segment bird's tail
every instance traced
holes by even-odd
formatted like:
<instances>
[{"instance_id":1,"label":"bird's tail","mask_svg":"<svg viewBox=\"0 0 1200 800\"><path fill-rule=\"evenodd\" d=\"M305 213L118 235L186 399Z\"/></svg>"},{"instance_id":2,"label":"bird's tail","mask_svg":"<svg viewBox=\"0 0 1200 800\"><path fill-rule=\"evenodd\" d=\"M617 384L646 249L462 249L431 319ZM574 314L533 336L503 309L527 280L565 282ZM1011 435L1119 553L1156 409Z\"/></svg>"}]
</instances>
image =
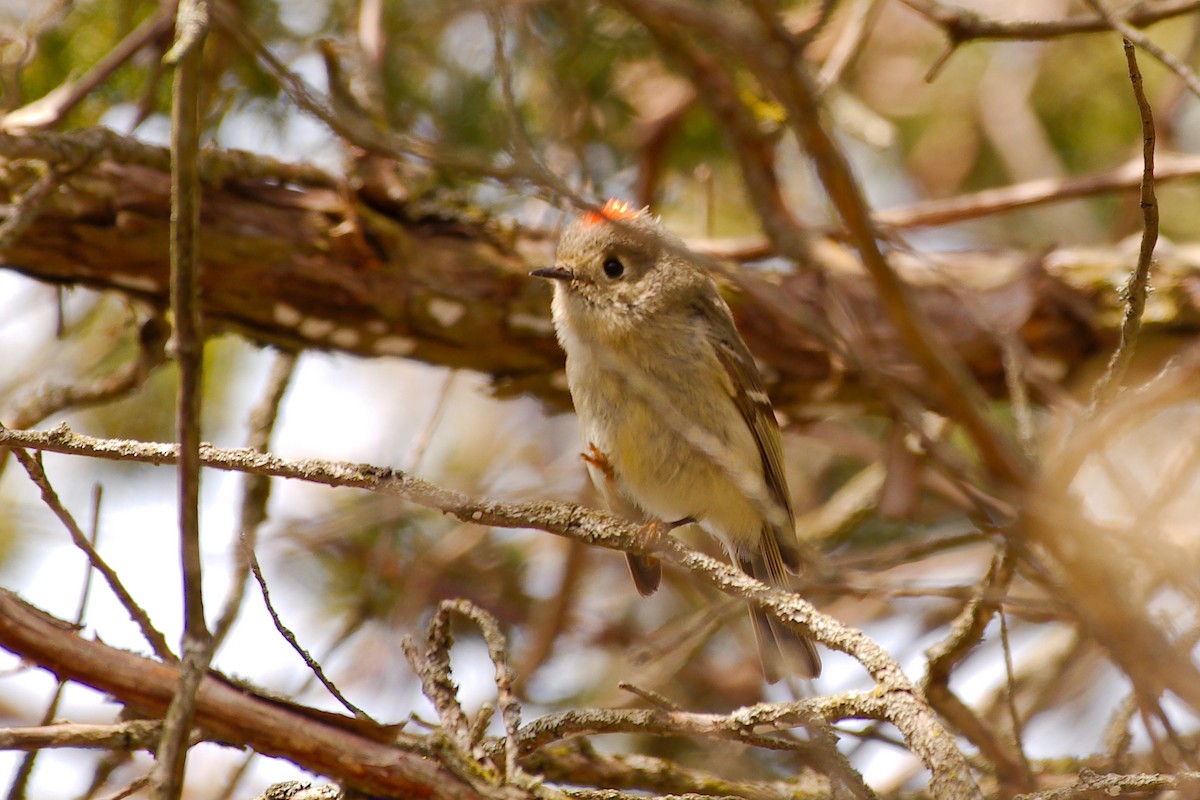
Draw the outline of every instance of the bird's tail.
<instances>
[{"instance_id":1,"label":"bird's tail","mask_svg":"<svg viewBox=\"0 0 1200 800\"><path fill-rule=\"evenodd\" d=\"M751 607L751 618L765 678L770 683L776 683L785 673L804 678L817 678L821 671L821 660L813 642L804 635L757 608ZM779 585L778 580L769 573L765 559L759 554L739 555L738 561L741 568L748 575L771 585Z\"/></svg>"},{"instance_id":2,"label":"bird's tail","mask_svg":"<svg viewBox=\"0 0 1200 800\"><path fill-rule=\"evenodd\" d=\"M641 596L646 597L654 593L660 585L662 569L660 561L656 558L628 553L626 555L631 575L638 591Z\"/></svg>"}]
</instances>

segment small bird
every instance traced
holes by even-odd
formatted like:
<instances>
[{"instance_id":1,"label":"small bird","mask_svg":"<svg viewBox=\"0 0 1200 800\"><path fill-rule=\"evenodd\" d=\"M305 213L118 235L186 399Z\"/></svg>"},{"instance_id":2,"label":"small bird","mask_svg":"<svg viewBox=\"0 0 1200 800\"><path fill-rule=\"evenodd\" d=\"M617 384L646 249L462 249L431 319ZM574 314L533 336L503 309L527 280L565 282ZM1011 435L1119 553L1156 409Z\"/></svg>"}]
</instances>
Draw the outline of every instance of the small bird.
<instances>
[{"instance_id":1,"label":"small bird","mask_svg":"<svg viewBox=\"0 0 1200 800\"><path fill-rule=\"evenodd\" d=\"M627 203L610 199L599 212L585 212L572 219L561 234L554 266L533 270L531 275L554 281L553 318L557 337L567 356L566 376L585 442L584 458L590 477L611 510L633 520L670 529L693 522L719 539L741 570L774 586L786 587L785 569L796 573L801 565L778 425L757 368L709 271L645 209L635 210ZM810 678L820 675L821 662L812 641L756 609L750 609L765 677L774 684L784 673ZM655 558L627 555L636 588L645 596L658 589L662 567Z\"/></svg>"}]
</instances>

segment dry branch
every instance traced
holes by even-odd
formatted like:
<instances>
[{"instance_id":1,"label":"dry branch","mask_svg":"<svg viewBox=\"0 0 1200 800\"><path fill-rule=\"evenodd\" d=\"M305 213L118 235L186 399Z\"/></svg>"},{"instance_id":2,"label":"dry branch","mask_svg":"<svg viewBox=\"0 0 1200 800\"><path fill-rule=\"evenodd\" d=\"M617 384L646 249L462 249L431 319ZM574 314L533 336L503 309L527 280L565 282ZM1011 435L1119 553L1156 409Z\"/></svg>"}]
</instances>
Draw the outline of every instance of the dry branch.
<instances>
[{"instance_id":1,"label":"dry branch","mask_svg":"<svg viewBox=\"0 0 1200 800\"><path fill-rule=\"evenodd\" d=\"M233 745L250 745L259 753L286 759L360 789L389 796L432 797L472 800L480 796L431 759L387 744L395 729L364 725L332 714L322 714L263 697L210 675L199 683L195 724L211 738ZM76 630L29 605L12 593L0 590L0 646L65 677L113 695L145 714L163 716L180 680L177 668L79 636Z\"/></svg>"},{"instance_id":2,"label":"dry branch","mask_svg":"<svg viewBox=\"0 0 1200 800\"><path fill-rule=\"evenodd\" d=\"M558 379L562 356L550 329L546 288L526 277L527 270L552 258L551 242L537 233L512 231L481 214L434 197L378 209L350 192L333 189L331 176L237 153L204 152L200 160L203 193L201 309L211 329L236 330L257 343L335 350L365 356L403 356L491 375L499 392L534 392L561 408L567 399ZM45 281L117 291L166 306L169 178L165 151L94 129L62 136L0 137L0 156L80 163L94 156L96 162L70 176L4 256L7 267ZM1035 260L1020 254L957 254L939 259L944 268L896 256L896 269L913 283L914 298L981 383L1003 393L1003 351L987 328L1017 335L1031 354L1063 376L1116 335L1120 302L1112 274L1123 266L1121 253L1061 251ZM864 321L877 357L901 378L919 384L919 371L908 361L894 329L883 320L878 299L851 257L843 253L832 259L846 266L827 273L813 269L786 275L740 273L730 296L742 333L768 373L775 402L786 407L815 399L863 397L863 387L816 341L806 324L831 325L823 309L828 291L837 291ZM1200 325L1200 293L1192 266L1200 259L1181 249L1176 265L1164 258L1159 282L1160 316L1146 321L1187 333ZM968 292L988 319L986 327L959 298Z\"/></svg>"},{"instance_id":3,"label":"dry branch","mask_svg":"<svg viewBox=\"0 0 1200 800\"><path fill-rule=\"evenodd\" d=\"M396 495L418 504L437 509L464 522L510 528L535 528L593 545L658 557L683 569L721 591L761 607L784 624L800 628L819 642L855 657L877 684L871 707L878 701L879 715L897 727L910 749L931 772L931 791L947 800L981 796L962 754L936 718L918 689L889 654L862 632L846 626L818 610L798 595L769 587L663 533L650 537L642 527L604 513L562 503L503 503L476 499L429 483L393 469L313 459L294 460L248 450L229 450L203 445L200 454L201 463L207 467L306 480L333 486L351 486ZM0 429L0 445L162 465L175 463L179 454L177 445L99 439L78 435L63 426L47 433Z\"/></svg>"}]
</instances>

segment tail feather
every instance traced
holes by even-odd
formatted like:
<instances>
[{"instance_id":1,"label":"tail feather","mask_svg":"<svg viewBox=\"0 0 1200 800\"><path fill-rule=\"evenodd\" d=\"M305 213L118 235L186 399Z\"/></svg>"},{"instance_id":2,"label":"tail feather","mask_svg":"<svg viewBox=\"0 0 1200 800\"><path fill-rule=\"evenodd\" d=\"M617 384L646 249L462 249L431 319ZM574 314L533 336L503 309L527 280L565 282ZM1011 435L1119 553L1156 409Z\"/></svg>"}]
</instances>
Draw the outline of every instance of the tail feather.
<instances>
[{"instance_id":1,"label":"tail feather","mask_svg":"<svg viewBox=\"0 0 1200 800\"><path fill-rule=\"evenodd\" d=\"M821 671L821 660L814 644L809 638L753 606L750 610L756 642L763 668L764 676L769 683L776 683L785 673L805 678L817 678ZM779 585L769 571L767 563L760 554L738 557L740 568L750 576L773 585Z\"/></svg>"},{"instance_id":2,"label":"tail feather","mask_svg":"<svg viewBox=\"0 0 1200 800\"><path fill-rule=\"evenodd\" d=\"M654 593L660 585L662 570L660 561L653 557L636 555L628 552L626 556L631 575L639 594L644 597L648 596Z\"/></svg>"}]
</instances>

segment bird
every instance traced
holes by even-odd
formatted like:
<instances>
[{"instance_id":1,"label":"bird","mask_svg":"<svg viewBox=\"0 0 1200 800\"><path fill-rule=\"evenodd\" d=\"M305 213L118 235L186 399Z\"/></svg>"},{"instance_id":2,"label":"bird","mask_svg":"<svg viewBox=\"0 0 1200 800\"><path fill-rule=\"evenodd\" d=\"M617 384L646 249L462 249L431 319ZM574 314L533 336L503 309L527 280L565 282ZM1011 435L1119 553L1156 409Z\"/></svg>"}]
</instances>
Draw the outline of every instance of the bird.
<instances>
[{"instance_id":1,"label":"bird","mask_svg":"<svg viewBox=\"0 0 1200 800\"><path fill-rule=\"evenodd\" d=\"M598 209L573 215L560 234L553 266L533 270L530 275L553 282L552 318L557 338L566 355L566 378L584 441L583 458L592 481L611 512L665 530L694 523L721 542L734 563L745 573L776 587L787 588L787 573L801 570L802 560L785 470L779 426L758 368L712 275L699 258L647 210L613 198ZM772 684L786 674L812 679L820 675L821 660L811 639L752 606L753 627L765 678ZM626 554L636 589L644 596L654 593L661 581L661 564L651 556Z\"/></svg>"}]
</instances>

